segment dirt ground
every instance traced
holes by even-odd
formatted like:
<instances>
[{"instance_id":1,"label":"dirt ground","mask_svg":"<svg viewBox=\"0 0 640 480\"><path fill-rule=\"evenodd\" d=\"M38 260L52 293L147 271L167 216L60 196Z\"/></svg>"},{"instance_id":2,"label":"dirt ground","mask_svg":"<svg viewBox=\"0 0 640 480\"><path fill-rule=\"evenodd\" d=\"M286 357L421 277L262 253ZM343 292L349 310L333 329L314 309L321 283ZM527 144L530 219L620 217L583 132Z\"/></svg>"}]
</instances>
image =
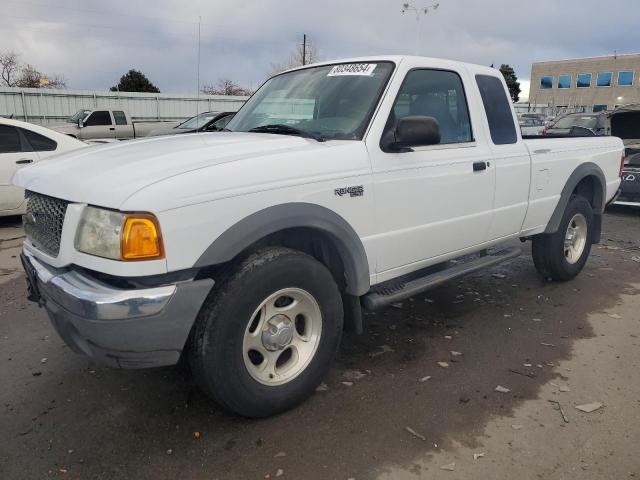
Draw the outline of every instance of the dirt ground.
<instances>
[{"instance_id":1,"label":"dirt ground","mask_svg":"<svg viewBox=\"0 0 640 480\"><path fill-rule=\"evenodd\" d=\"M614 208L605 215L603 243L595 247L584 272L571 283L545 283L534 271L527 244L523 255L508 264L454 282L368 317L365 336L346 336L338 358L326 381L327 388L290 413L259 421L239 418L220 410L193 386L184 370L178 367L141 371L125 371L102 368L71 352L55 334L43 310L25 300L25 283L17 257L22 233L16 221L0 220L0 479L259 479L279 477L285 479L615 479L640 478L640 212L631 208ZM604 406L588 414L575 406L600 401ZM498 385L510 390L504 394L495 390Z\"/></svg>"}]
</instances>

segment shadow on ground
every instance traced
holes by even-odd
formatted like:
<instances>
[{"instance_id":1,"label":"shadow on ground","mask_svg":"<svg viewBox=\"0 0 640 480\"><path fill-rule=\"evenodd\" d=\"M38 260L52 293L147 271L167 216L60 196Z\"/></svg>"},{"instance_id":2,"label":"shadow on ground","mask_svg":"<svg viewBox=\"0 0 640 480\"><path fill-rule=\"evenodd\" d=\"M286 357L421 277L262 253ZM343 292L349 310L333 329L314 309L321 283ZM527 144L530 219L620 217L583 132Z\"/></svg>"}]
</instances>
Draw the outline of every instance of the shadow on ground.
<instances>
[{"instance_id":1,"label":"shadow on ground","mask_svg":"<svg viewBox=\"0 0 640 480\"><path fill-rule=\"evenodd\" d=\"M640 238L617 231L638 231L640 216L618 208L606 217L604 246L596 247L584 273L574 281L563 284L545 283L537 275L527 254L504 266L450 284L374 315L367 315L367 336L345 337L340 354L326 382L329 387L292 412L256 422L229 415L210 403L193 385L180 367L147 371L119 371L100 368L73 354L58 340L42 312L24 300L22 279L0 287L0 371L4 386L1 399L0 471L2 478L186 478L264 478L282 468L285 478L325 479L372 478L391 465L408 466L434 448L447 448L453 440L473 447L483 434L485 424L492 416L509 416L522 401L536 397L540 386L554 378L552 367L570 356L572 341L593 335L586 316L615 307L621 293L638 293L630 285L640 283L640 267L628 258L640 252ZM366 374L349 386L342 384L351 369ZM507 394L493 391L498 384L511 390ZM407 426L425 437L424 441L407 432ZM448 362L446 369L436 362Z\"/></svg>"}]
</instances>

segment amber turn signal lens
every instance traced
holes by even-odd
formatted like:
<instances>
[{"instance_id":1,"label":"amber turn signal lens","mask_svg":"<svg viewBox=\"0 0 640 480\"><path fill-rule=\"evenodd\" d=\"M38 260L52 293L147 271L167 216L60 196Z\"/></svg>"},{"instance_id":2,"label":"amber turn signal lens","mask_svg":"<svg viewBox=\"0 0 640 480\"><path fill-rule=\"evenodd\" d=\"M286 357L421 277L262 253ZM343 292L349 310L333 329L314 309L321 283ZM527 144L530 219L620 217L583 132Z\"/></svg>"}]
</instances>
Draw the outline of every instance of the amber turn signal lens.
<instances>
[{"instance_id":1,"label":"amber turn signal lens","mask_svg":"<svg viewBox=\"0 0 640 480\"><path fill-rule=\"evenodd\" d=\"M160 229L156 218L152 215L138 214L132 214L125 217L124 225L122 230L121 249L121 254L122 260L139 260L160 259L164 258L164 253L162 239Z\"/></svg>"}]
</instances>

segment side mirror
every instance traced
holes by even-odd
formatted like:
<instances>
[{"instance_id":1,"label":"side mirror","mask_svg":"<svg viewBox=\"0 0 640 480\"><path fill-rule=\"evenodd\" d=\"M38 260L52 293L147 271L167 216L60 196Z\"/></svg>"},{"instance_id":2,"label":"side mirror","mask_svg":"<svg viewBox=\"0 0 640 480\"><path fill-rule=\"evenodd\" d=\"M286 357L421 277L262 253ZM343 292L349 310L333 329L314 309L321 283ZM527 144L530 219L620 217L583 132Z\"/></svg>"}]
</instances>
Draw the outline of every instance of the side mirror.
<instances>
[{"instance_id":1,"label":"side mirror","mask_svg":"<svg viewBox=\"0 0 640 480\"><path fill-rule=\"evenodd\" d=\"M434 117L424 116L408 116L400 119L397 124L395 130L388 131L383 138L382 147L384 151L403 152L411 150L411 147L434 145L439 144L441 140L440 130L438 121Z\"/></svg>"},{"instance_id":2,"label":"side mirror","mask_svg":"<svg viewBox=\"0 0 640 480\"><path fill-rule=\"evenodd\" d=\"M85 124L84 126L84 121L81 117L79 120L78 118L78 128L84 128Z\"/></svg>"}]
</instances>

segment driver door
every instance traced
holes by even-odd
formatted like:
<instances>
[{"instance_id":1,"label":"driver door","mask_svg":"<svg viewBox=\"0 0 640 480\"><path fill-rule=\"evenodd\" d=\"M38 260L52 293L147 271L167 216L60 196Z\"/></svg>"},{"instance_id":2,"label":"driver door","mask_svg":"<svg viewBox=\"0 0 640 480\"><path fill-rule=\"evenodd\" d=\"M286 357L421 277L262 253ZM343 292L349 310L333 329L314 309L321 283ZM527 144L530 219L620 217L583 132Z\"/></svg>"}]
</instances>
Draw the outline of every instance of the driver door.
<instances>
[{"instance_id":1,"label":"driver door","mask_svg":"<svg viewBox=\"0 0 640 480\"><path fill-rule=\"evenodd\" d=\"M403 152L382 151L379 135L375 145L369 144L376 198L376 228L375 243L379 281L437 262L440 257L454 257L456 252L484 243L492 220L495 182L495 171L491 161L491 152L485 142L476 142L474 127L480 125L479 119L470 115L465 92L466 71L415 68L408 70L390 110L383 133L394 128L398 120L406 116L429 116L435 118L439 125L441 137L439 144L412 148Z\"/></svg>"},{"instance_id":2,"label":"driver door","mask_svg":"<svg viewBox=\"0 0 640 480\"><path fill-rule=\"evenodd\" d=\"M116 138L116 130L111 117L111 113L107 110L106 111L96 110L91 113L84 121L84 126L79 133L80 138L85 139L93 139Z\"/></svg>"}]
</instances>

